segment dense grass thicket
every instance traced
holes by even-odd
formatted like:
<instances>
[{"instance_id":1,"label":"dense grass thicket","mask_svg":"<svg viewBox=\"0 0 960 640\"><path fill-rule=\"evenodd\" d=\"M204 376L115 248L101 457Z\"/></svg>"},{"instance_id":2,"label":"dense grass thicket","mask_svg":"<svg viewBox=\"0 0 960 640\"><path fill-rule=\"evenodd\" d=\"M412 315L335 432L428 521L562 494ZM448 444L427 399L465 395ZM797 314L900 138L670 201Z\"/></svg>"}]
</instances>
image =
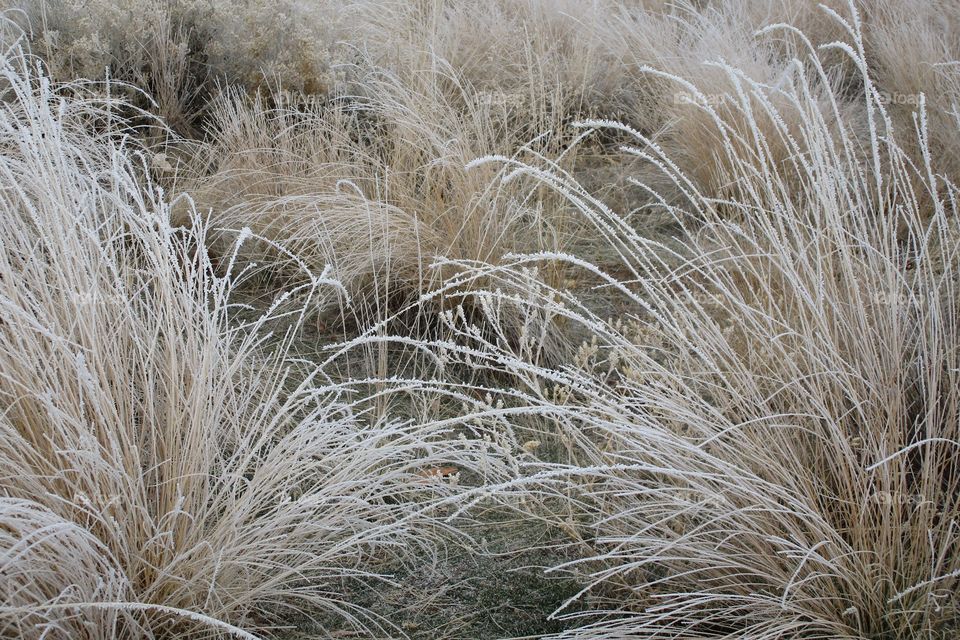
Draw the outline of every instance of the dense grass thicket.
<instances>
[{"instance_id":1,"label":"dense grass thicket","mask_svg":"<svg viewBox=\"0 0 960 640\"><path fill-rule=\"evenodd\" d=\"M303 2L246 0L7 0L0 38L0 638L555 637L559 638L946 639L960 635L960 46L960 6L944 1L373 0ZM478 574L448 588L497 580L501 609L535 609L530 627L473 623L465 612L490 602L423 590L463 557L486 562L507 558L530 582ZM411 602L391 609L391 589Z\"/></svg>"}]
</instances>

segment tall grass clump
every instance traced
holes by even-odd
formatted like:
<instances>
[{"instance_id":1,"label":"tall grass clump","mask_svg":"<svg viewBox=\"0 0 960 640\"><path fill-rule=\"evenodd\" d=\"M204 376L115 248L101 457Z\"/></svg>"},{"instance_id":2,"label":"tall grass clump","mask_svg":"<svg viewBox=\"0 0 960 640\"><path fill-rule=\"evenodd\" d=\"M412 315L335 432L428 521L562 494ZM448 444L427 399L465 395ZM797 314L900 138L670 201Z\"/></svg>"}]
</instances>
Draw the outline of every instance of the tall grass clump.
<instances>
[{"instance_id":1,"label":"tall grass clump","mask_svg":"<svg viewBox=\"0 0 960 640\"><path fill-rule=\"evenodd\" d=\"M473 158L491 153L516 154L531 161L561 155L549 109L521 114L509 106L484 100L444 60L432 61L437 68L396 74L386 69L370 69L360 84L368 96L346 95L321 103L271 105L234 92L217 99L211 111L210 138L182 178L181 184L219 227L248 227L269 242L250 242L241 258L259 264L276 279L295 279L301 271L274 251L272 243L282 243L316 270L328 263L354 302L347 315L365 327L416 301L421 294L436 290L446 273L428 268L436 256L493 262L509 251L558 250L566 234L564 202L536 185L501 186L496 166L470 172L465 166ZM344 308L335 305L324 310L335 315ZM515 124L527 118L543 126ZM571 157L561 159L568 167Z\"/></svg>"},{"instance_id":2,"label":"tall grass clump","mask_svg":"<svg viewBox=\"0 0 960 640\"><path fill-rule=\"evenodd\" d=\"M766 136L770 155L783 159L792 152L775 132L775 126L762 117L752 122L724 103L738 92L736 84L715 62L720 60L741 70L742 74L763 88L763 100L775 103L791 134L801 126L779 89L791 76L791 59L805 46L794 34L783 32L774 37L757 39L754 32L770 23L783 22L801 26L816 46L843 38L842 30L816 4L802 0L786 2L763 0L734 0L730 2L672 2L669 12L620 12L602 29L610 51L621 51L622 66L631 70L634 99L626 103L616 119L656 141L699 189L718 195L730 184L729 158L711 116L697 105L707 100L738 134L737 138L750 139L750 127L755 127ZM640 163L632 170L676 205L685 199L660 172ZM845 81L852 65L841 56L826 52L820 57L825 72ZM649 69L685 79L689 84L671 82L663 75L648 73ZM605 131L606 135L619 140L615 131ZM843 3L835 1L826 3L833 8ZM739 155L749 154L749 148L740 149ZM853 114L844 114L851 124Z\"/></svg>"},{"instance_id":3,"label":"tall grass clump","mask_svg":"<svg viewBox=\"0 0 960 640\"><path fill-rule=\"evenodd\" d=\"M324 275L306 277L299 290L286 290L271 308L247 321L231 295L247 275L236 265L213 265L207 254L204 221L197 215L189 228L172 226L168 197L148 179L147 163L112 103L80 98L81 88L53 86L32 58L10 49L0 59L0 182L0 576L0 636L30 638L255 637L303 615L334 614L351 626L377 628L383 621L340 595L349 582L375 580L383 562L410 557L429 558L436 530L429 501L444 495L447 484L425 480L422 470L444 464L482 471L477 462L490 443L451 438L440 425L420 426L388 417L369 419L348 384L332 385L316 366L290 355L309 301L338 286ZM250 237L248 229L237 233L235 251ZM288 296L303 301L292 310L281 304Z\"/></svg>"},{"instance_id":4,"label":"tall grass clump","mask_svg":"<svg viewBox=\"0 0 960 640\"><path fill-rule=\"evenodd\" d=\"M431 56L444 60L487 100L511 105L520 112L515 126L540 124L524 114L547 107L567 118L578 114L611 117L622 114L637 98L638 91L642 91L632 60L634 42L625 37L629 31L661 26L660 19L673 6L661 0L592 0L583 3L570 0L497 0L481 3L459 0L435 2L387 3L367 5L368 10L361 19L372 43L366 49L377 64L394 70L429 68Z\"/></svg>"},{"instance_id":5,"label":"tall grass clump","mask_svg":"<svg viewBox=\"0 0 960 640\"><path fill-rule=\"evenodd\" d=\"M950 2L930 2L915 6L888 0L865 7L865 48L872 60L878 89L890 115L899 126L909 128L918 105L917 97L923 92L927 101L929 144L932 153L939 157L939 170L956 182L960 179L960 142L957 110L955 106L960 98L960 67L955 63L960 57L960 47L953 35L960 26L960 7ZM915 158L921 157L914 145L911 150Z\"/></svg>"},{"instance_id":6,"label":"tall grass clump","mask_svg":"<svg viewBox=\"0 0 960 640\"><path fill-rule=\"evenodd\" d=\"M531 175L560 193L587 218L620 258L610 266L563 254L522 255L472 271L483 283L523 281L525 268L551 259L591 272L621 298L627 314L615 319L600 318L575 292L539 285L531 290L533 313L561 315L583 327L589 337L572 364L554 369L533 365L509 343L481 338L468 324L449 319L460 334L441 348L449 356L510 376L515 386L493 393L517 415L549 425L567 453L524 465L525 478L500 487L506 502L568 534L580 559L553 569L579 574L588 584L577 598L590 604L587 612L553 614L589 623L560 635L567 638L948 638L958 630L957 586L960 575L960 285L958 269L957 187L940 168L952 160L932 142L949 135L920 98L910 123L893 117L873 78L859 14L851 4L844 14L829 13L846 38L822 50L812 45L784 65L784 76L774 87L721 60L714 64L732 89L717 106L689 79L650 70L688 91L719 144L727 183L722 191L706 190L651 138L622 124L597 121L584 126L613 129L630 139L622 153L657 167L684 201L677 206L652 189L653 204L671 212L688 234L681 255L645 237L560 170L549 171L499 157L477 161L508 163L512 180ZM860 94L850 97L820 59L840 52L860 73ZM774 25L756 36L805 38L791 27ZM500 290L477 291L493 307L509 297ZM469 289L469 275L450 285ZM529 428L514 416L511 429Z\"/></svg>"}]
</instances>

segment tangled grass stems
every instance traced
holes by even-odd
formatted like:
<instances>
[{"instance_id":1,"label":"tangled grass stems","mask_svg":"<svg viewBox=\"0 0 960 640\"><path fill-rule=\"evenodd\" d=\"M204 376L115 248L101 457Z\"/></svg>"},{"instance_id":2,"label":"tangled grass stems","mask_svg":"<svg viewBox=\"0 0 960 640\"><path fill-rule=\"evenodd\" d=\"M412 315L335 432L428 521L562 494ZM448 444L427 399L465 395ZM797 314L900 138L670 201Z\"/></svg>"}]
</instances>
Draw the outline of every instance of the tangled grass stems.
<instances>
[{"instance_id":1,"label":"tangled grass stems","mask_svg":"<svg viewBox=\"0 0 960 640\"><path fill-rule=\"evenodd\" d=\"M447 484L424 482L423 469L451 463L482 478L501 473L494 443L457 438L441 425L370 415L352 396L351 384L330 382L320 368L290 352L314 298L341 285L325 277L306 276L297 310L275 305L250 322L235 321L232 294L251 273L235 259L243 243L257 238L243 229L218 270L207 253L207 223L195 214L188 227L172 227L170 200L149 181L146 155L125 134L124 123L93 98L83 103L69 87L54 87L27 56L13 49L2 57L3 108L0 112L1 245L0 250L0 511L0 634L28 638L123 638L271 634L297 616L330 612L354 627L384 633L391 623L342 597L338 589L353 580L386 580L379 572L391 562L431 557L443 530L433 506L456 489Z\"/></svg>"},{"instance_id":2,"label":"tangled grass stems","mask_svg":"<svg viewBox=\"0 0 960 640\"><path fill-rule=\"evenodd\" d=\"M768 87L749 81L734 67L722 66L740 93L736 103L699 105L719 131L728 187L723 198L699 190L665 149L627 126L613 125L636 140L622 151L652 161L691 203L672 214L687 222L686 261L677 269L665 269L647 252L656 248L567 175L513 162L513 175L529 174L564 195L617 249L631 279L606 278L632 311L625 318L603 320L574 294L541 283L530 312L563 315L593 336L570 365L557 369L533 365L509 344L486 342L467 326L452 320L457 335L442 347L447 356L509 375L532 415L546 415L570 454L566 462L526 463L527 478L501 486L504 501L568 532L581 559L556 568L583 574L595 604L591 610L558 615L595 621L559 635L565 638L785 638L948 638L957 621L956 587L960 516L958 356L960 343L956 186L938 169L922 97L911 129L898 124L872 85L855 6L849 6L851 20L832 14L855 44L837 46L865 76L859 105L840 95L814 47L790 65L797 74L779 90L784 100L767 101ZM534 254L472 269L477 282L525 280L524 270L542 260L559 260L602 274L588 260L556 254ZM872 115L868 144L860 144L859 112ZM509 302L511 294L479 287L476 295ZM769 151L772 135L789 146L787 158ZM695 91L697 84L661 73Z\"/></svg>"},{"instance_id":3,"label":"tangled grass stems","mask_svg":"<svg viewBox=\"0 0 960 640\"><path fill-rule=\"evenodd\" d=\"M949 638L958 626L958 397L957 49L950 37L959 17L952 3L845 2L594 2L582 18L573 2L432 2L317 4L274 13L271 3L118 3L64 1L13 5L51 12L35 33L53 72L100 78L103 66L157 95L148 104L182 132L211 131L206 140L146 152L158 140L124 122L110 82L52 85L3 28L0 198L0 634L33 637L210 637L232 633L271 634L295 618L325 611L362 633L402 633L340 589L380 581L388 563L431 564L444 537L464 539L461 518L492 499L570 539L553 571L580 579L582 589L555 613L570 638ZM317 308L358 316L359 336L305 357L305 318ZM622 210L582 185L611 174L579 161L615 147L636 174ZM610 320L589 293L561 276L580 272L627 314ZM672 221L681 241L651 239L636 224L648 211ZM215 95L200 69L204 58L245 87ZM375 361L358 376L342 382L337 365L359 349ZM258 72L270 66L311 96L275 92ZM264 310L241 297L256 274L272 288ZM429 479L450 464L461 470L466 488ZM416 355L414 368L387 365L391 345ZM593 243L585 256L559 241L573 229ZM304 17L292 41L270 35ZM576 337L585 341L568 359L557 346ZM140 11L159 18L127 30ZM192 193L169 200L156 185ZM250 54L215 59L232 45Z\"/></svg>"}]
</instances>

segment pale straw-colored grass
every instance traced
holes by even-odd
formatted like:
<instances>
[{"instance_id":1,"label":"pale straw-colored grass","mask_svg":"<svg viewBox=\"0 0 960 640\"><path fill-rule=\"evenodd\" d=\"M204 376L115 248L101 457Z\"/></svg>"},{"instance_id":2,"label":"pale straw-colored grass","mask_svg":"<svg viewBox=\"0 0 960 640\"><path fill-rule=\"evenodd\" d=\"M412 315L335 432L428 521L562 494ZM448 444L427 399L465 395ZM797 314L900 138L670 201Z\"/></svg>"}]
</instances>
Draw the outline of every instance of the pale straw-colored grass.
<instances>
[{"instance_id":1,"label":"pale straw-colored grass","mask_svg":"<svg viewBox=\"0 0 960 640\"><path fill-rule=\"evenodd\" d=\"M196 215L190 228L171 226L168 199L146 176L146 162L109 104L77 98L75 88L53 88L26 55L10 50L0 60L3 106L0 116L0 313L0 636L32 638L253 637L300 615L335 614L348 626L374 629L390 623L342 598L341 590L353 580L375 581L385 562L412 557L427 563L438 531L430 505L450 492L447 483L425 480L422 470L450 464L479 474L496 472L485 441L456 439L441 425L367 416L355 385L331 383L315 365L289 353L311 300L339 287L325 275L305 276L299 288L280 293L275 307L241 322L231 295L248 275L229 260L217 271L205 252L205 222ZM236 233L234 252L252 238L248 229ZM279 303L287 296L302 300L292 309Z\"/></svg>"},{"instance_id":2,"label":"pale straw-colored grass","mask_svg":"<svg viewBox=\"0 0 960 640\"><path fill-rule=\"evenodd\" d=\"M485 341L462 322L449 321L460 333L442 351L513 378L515 389L498 394L520 414L552 425L567 454L524 467L528 476L501 486L505 502L568 533L582 558L555 570L578 572L588 583L592 609L569 616L594 622L562 635L571 638L945 638L956 632L960 536L960 360L957 187L941 174L923 102L911 128L897 126L872 82L857 15L852 7L834 18L849 42L838 47L862 73L863 94L843 104L813 47L788 66L791 80L775 88L754 82L737 67L717 63L729 84L740 89L719 108L703 99L699 106L721 143L729 186L721 199L692 180L647 136L610 121L585 126L617 129L632 140L622 151L656 165L685 197L683 210L671 209L689 230L688 259L679 268L667 269L666 248L645 238L559 170L547 172L500 157L477 161L508 163L512 180L532 176L565 195L621 255L615 266L559 254L516 256L512 265L474 266L477 278L516 284L527 266L559 260L592 272L622 297L631 314L610 320L595 316L571 291L531 288L534 313L567 316L594 336L570 366L555 369L533 366L525 355L503 341ZM870 125L866 148L847 124L847 110ZM661 76L696 94L696 81L665 74ZM493 291L483 294L494 307L505 297ZM468 275L451 285L469 290ZM604 275L612 267L629 277Z\"/></svg>"}]
</instances>

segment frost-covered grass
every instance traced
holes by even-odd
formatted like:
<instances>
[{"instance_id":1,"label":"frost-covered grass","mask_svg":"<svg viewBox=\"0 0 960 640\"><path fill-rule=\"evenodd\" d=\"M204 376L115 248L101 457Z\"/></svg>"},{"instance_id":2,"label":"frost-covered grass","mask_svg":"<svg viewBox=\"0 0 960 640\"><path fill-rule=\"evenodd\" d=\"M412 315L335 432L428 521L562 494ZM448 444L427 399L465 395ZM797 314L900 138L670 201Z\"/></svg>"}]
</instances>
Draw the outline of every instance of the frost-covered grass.
<instances>
[{"instance_id":1,"label":"frost-covered grass","mask_svg":"<svg viewBox=\"0 0 960 640\"><path fill-rule=\"evenodd\" d=\"M557 595L529 599L565 638L950 638L960 630L960 419L959 160L957 10L952 3L848 2L467 1L319 3L51 1L23 4L3 29L0 142L0 635L53 638L265 636L290 623L331 635L453 637L476 616L461 602L432 630L423 606L409 627L377 599L403 590L434 604L450 593L523 594L506 576L473 592L462 568L444 573L445 559L510 547L511 518L524 518L546 547L493 566L551 562L567 604L550 612ZM599 190L622 194L616 209L582 184L613 175ZM657 217L672 221L669 242L644 226ZM35 59L13 46L28 40Z\"/></svg>"},{"instance_id":2,"label":"frost-covered grass","mask_svg":"<svg viewBox=\"0 0 960 640\"><path fill-rule=\"evenodd\" d=\"M34 61L14 52L2 58L3 110L0 114L2 241L0 256L0 406L0 636L25 638L208 637L216 632L251 637L303 611L328 610L360 628L390 624L338 596L344 583L373 576L386 560L429 556L439 530L430 505L450 492L446 483L424 478L422 471L444 464L496 474L487 442L456 439L438 424L369 417L348 383L333 384L316 365L289 355L310 300L340 286L320 274L277 296L298 295L303 304L291 311L269 311L245 325L232 320L232 294L247 276L229 264L217 274L204 248L205 224L197 215L191 228L170 226L170 200L146 175L145 160L109 104L72 97L32 70ZM253 239L240 231L235 244Z\"/></svg>"},{"instance_id":3,"label":"frost-covered grass","mask_svg":"<svg viewBox=\"0 0 960 640\"><path fill-rule=\"evenodd\" d=\"M523 496L534 517L570 530L571 544L588 551L557 570L578 572L607 603L571 617L596 619L562 637L822 638L945 638L956 632L960 534L960 395L957 188L939 169L923 98L912 129L897 127L868 72L858 14L841 23L852 44L842 49L863 72L861 105L870 128L866 150L844 114L816 49L803 51L777 89L752 80L735 66L719 66L740 93L714 106L685 78L663 75L700 98L698 107L723 141L727 186L723 198L701 190L650 137L612 122L588 122L584 126L622 130L631 140L621 151L658 165L696 215L673 209L680 223L691 224L687 262L671 270L657 257L665 253L565 175L491 157L477 163L505 162L515 170L507 179L530 173L565 196L620 253L626 278L603 275L603 267L572 256L537 254L515 257L512 266L477 267L484 280L514 281L529 265L556 259L598 274L625 299L631 314L611 321L595 315L571 292L542 287L538 309L583 325L592 337L569 367L539 368L504 343L485 343L466 327L444 351L513 377L518 388L504 399L553 424L569 451L568 461L529 464L521 478L501 487L506 497Z\"/></svg>"}]
</instances>

